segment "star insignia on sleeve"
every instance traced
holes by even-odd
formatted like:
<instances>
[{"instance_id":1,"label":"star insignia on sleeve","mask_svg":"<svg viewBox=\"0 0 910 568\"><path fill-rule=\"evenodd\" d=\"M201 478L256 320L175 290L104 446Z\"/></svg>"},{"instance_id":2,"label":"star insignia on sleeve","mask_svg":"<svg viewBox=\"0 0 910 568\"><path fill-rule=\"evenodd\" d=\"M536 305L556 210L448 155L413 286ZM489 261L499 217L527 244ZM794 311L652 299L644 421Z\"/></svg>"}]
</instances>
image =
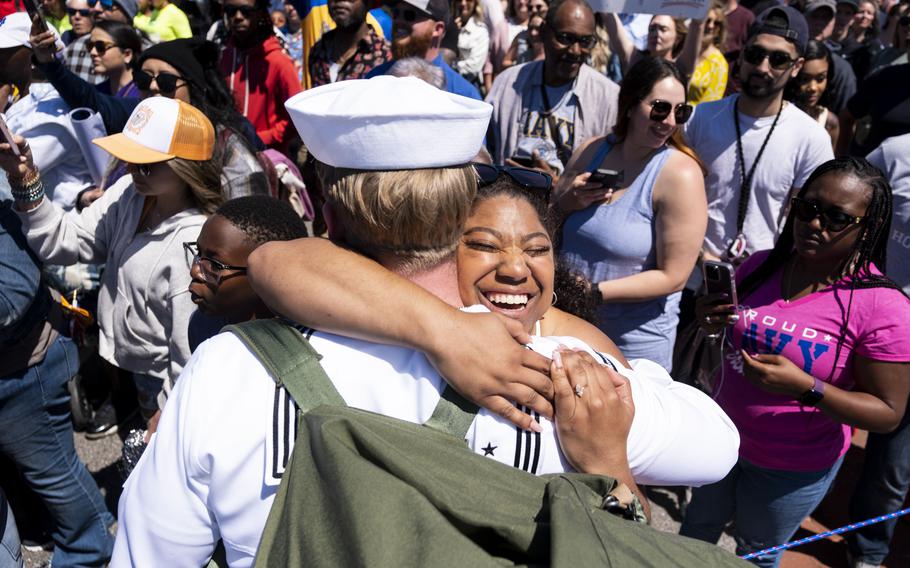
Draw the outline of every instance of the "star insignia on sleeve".
<instances>
[{"instance_id":1,"label":"star insignia on sleeve","mask_svg":"<svg viewBox=\"0 0 910 568\"><path fill-rule=\"evenodd\" d=\"M480 449L484 450L483 451L485 456L491 456L495 453L493 452L499 447L497 446L492 446L492 444L488 442L487 446Z\"/></svg>"}]
</instances>

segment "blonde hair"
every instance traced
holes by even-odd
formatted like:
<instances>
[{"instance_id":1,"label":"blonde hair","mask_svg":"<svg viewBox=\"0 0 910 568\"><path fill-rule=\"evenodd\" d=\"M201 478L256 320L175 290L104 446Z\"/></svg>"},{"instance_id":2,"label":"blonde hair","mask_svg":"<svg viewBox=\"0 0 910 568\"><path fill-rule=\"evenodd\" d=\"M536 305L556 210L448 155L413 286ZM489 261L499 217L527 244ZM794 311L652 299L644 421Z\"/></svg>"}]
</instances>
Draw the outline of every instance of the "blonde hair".
<instances>
[{"instance_id":1,"label":"blonde hair","mask_svg":"<svg viewBox=\"0 0 910 568\"><path fill-rule=\"evenodd\" d=\"M450 257L454 253L477 190L476 175L471 165L454 167L414 170L366 171L337 168L317 162L317 172L322 182L327 202L331 204L342 225L347 243L371 257L386 254L394 255L398 272L411 274L432 268Z\"/></svg>"},{"instance_id":2,"label":"blonde hair","mask_svg":"<svg viewBox=\"0 0 910 568\"><path fill-rule=\"evenodd\" d=\"M204 213L208 215L212 214L225 200L221 187L221 168L219 160L214 159L199 161L175 158L166 162L170 169L189 186L191 197L196 206Z\"/></svg>"}]
</instances>

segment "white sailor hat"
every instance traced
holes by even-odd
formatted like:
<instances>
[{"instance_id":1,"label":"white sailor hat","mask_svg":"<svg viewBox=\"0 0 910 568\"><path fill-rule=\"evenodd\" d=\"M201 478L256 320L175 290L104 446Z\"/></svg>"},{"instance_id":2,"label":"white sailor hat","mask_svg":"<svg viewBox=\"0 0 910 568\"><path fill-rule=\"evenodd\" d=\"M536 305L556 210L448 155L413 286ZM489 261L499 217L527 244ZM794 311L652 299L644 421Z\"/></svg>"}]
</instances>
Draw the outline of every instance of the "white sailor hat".
<instances>
[{"instance_id":1,"label":"white sailor hat","mask_svg":"<svg viewBox=\"0 0 910 568\"><path fill-rule=\"evenodd\" d=\"M303 92L289 99L285 105L306 147L319 161L335 167L365 170L394 170L447 167L468 163L475 157L482 145L493 107L486 103L440 90L415 77L379 76L368 80L349 80L318 87Z\"/></svg>"}]
</instances>

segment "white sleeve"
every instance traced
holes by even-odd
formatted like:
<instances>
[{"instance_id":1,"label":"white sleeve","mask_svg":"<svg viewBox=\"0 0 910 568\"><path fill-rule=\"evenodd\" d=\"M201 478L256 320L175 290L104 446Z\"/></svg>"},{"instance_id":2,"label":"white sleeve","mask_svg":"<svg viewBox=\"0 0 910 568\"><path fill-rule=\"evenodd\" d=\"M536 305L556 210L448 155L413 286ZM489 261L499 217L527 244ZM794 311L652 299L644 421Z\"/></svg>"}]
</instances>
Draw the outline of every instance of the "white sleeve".
<instances>
[{"instance_id":1,"label":"white sleeve","mask_svg":"<svg viewBox=\"0 0 910 568\"><path fill-rule=\"evenodd\" d=\"M738 458L739 434L731 420L711 398L693 387L674 381L662 367L648 360L631 360L632 371L620 370L622 374L630 379L635 407L635 413L627 444L630 467L636 482L649 485L674 485L699 486L719 481L732 469Z\"/></svg>"},{"instance_id":2,"label":"white sleeve","mask_svg":"<svg viewBox=\"0 0 910 568\"><path fill-rule=\"evenodd\" d=\"M38 207L26 212L17 212L23 224L23 231L31 248L42 261L54 264L69 265L77 262L98 263L105 261L114 234L121 215L125 214L127 198L123 198L125 190L132 185L131 176L124 176L104 192L101 197L80 213L75 211L65 214L61 208L45 197Z\"/></svg>"},{"instance_id":3,"label":"white sleeve","mask_svg":"<svg viewBox=\"0 0 910 568\"><path fill-rule=\"evenodd\" d=\"M793 187L801 188L815 169L822 164L834 158L833 151L828 133L821 125L814 123L808 130L805 142L802 146L803 151L798 159L794 178Z\"/></svg>"},{"instance_id":4,"label":"white sleeve","mask_svg":"<svg viewBox=\"0 0 910 568\"><path fill-rule=\"evenodd\" d=\"M205 383L204 378L224 372L213 367L213 357L206 357L206 346L202 344L187 364L162 414L157 431L136 467L127 480L118 507L118 529L111 567L144 566L200 567L206 564L220 538L217 524L208 508L208 472L194 454L194 449L208 446L204 438L210 430L203 424L205 413L189 412L193 408L205 408L205 404L194 403L194 399L205 397L205 390L196 383Z\"/></svg>"},{"instance_id":5,"label":"white sleeve","mask_svg":"<svg viewBox=\"0 0 910 568\"><path fill-rule=\"evenodd\" d=\"M485 25L475 23L473 32L471 32L476 45L473 45L468 58L457 61L456 64L457 68L460 73L470 73L481 74L485 63L489 55L489 33Z\"/></svg>"}]
</instances>

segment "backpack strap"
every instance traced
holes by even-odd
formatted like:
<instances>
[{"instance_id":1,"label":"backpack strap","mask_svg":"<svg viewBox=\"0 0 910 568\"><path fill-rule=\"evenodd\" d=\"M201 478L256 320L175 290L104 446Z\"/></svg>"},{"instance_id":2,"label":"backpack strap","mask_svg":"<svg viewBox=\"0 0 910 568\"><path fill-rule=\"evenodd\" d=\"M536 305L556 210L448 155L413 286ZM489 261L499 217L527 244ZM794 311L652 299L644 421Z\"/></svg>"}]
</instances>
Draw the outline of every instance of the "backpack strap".
<instances>
[{"instance_id":1,"label":"backpack strap","mask_svg":"<svg viewBox=\"0 0 910 568\"><path fill-rule=\"evenodd\" d=\"M479 407L463 397L447 384L431 417L423 425L432 429L450 434L463 440L477 413Z\"/></svg>"},{"instance_id":2,"label":"backpack strap","mask_svg":"<svg viewBox=\"0 0 910 568\"><path fill-rule=\"evenodd\" d=\"M337 391L319 363L320 356L301 332L283 320L274 318L246 322L227 326L222 330L231 332L238 336L257 357L279 387L285 387L303 414L321 405L346 406L345 402Z\"/></svg>"}]
</instances>

